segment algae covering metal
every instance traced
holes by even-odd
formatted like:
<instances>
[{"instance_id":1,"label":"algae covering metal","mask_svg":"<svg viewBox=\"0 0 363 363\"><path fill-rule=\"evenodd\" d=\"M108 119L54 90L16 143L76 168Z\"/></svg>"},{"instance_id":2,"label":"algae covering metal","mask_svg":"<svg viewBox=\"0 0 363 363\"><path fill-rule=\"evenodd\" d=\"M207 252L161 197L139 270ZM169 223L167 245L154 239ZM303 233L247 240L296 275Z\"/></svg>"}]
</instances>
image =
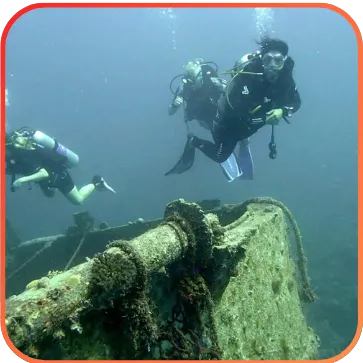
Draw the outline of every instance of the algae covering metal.
<instances>
[{"instance_id":1,"label":"algae covering metal","mask_svg":"<svg viewBox=\"0 0 363 363\"><path fill-rule=\"evenodd\" d=\"M282 203L269 198L254 198L240 205L226 206L217 214L204 212L198 205L180 200L170 203L166 209L164 219L158 226L128 241L117 240L109 244L104 252L64 272L51 272L48 276L30 283L22 294L11 296L6 303L6 325L10 337L19 350L30 356L42 359L291 359L314 359L317 355L319 339L307 324L303 312L303 303L314 301L315 296L310 287L300 233L291 213ZM290 254L288 231L284 213L292 224L298 248L298 265L294 264Z\"/></svg>"},{"instance_id":2,"label":"algae covering metal","mask_svg":"<svg viewBox=\"0 0 363 363\"><path fill-rule=\"evenodd\" d=\"M240 228L233 229L225 234L225 245L216 248L215 255L221 256L230 263L234 259L234 265L228 284L216 304L215 318L219 341L223 349L223 359L252 359L259 360L282 359L314 359L317 351L317 341L315 333L308 327L303 314L300 302L296 276L296 267L289 255L289 239L287 233L287 228L281 209L273 207L259 207L255 205L249 209L248 216ZM240 260L238 253L242 246L245 250L244 257Z\"/></svg>"}]
</instances>

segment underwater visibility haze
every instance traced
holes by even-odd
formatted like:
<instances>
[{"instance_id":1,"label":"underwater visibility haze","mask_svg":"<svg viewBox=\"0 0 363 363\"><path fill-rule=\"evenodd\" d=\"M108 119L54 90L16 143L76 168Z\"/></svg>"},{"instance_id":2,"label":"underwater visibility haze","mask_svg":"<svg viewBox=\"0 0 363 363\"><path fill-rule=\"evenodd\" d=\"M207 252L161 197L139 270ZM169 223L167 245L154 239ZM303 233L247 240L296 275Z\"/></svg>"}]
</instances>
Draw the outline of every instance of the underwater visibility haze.
<instances>
[{"instance_id":1,"label":"underwater visibility haze","mask_svg":"<svg viewBox=\"0 0 363 363\"><path fill-rule=\"evenodd\" d=\"M312 286L320 299L306 308L308 323L320 337L320 357L327 358L342 352L354 338L357 326L357 162L357 39L351 26L342 16L328 9L264 9L242 8L181 9L177 8L129 9L43 9L32 10L19 18L11 28L6 43L7 133L26 126L51 136L79 155L79 164L71 170L72 179L79 188L90 183L95 175L101 175L116 193L94 193L81 205L72 205L59 192L52 198L45 198L38 187L25 185L12 192L10 177L7 181L6 215L22 241L62 233L72 222L72 214L87 210L95 220L117 226L141 218L145 221L163 217L166 204L180 198L191 202L218 198L222 204L239 203L251 197L265 196L281 200L292 211L302 233ZM168 116L168 108L174 97L169 87L172 79L185 71L185 64L198 58L216 63L220 73L230 69L243 55L258 50L256 42L266 35L283 40L288 44L289 54L295 62L293 74L301 99L301 107L291 118L291 125L282 120L275 128L276 159L269 158L270 127L264 127L249 138L254 167L254 180L235 180L229 183L216 163L197 151L194 164L186 173L164 175L176 162L183 151L187 134L182 109L172 116ZM210 133L192 120L189 131L201 138L211 140ZM229 82L231 74L220 76ZM178 79L172 86L177 87Z\"/></svg>"}]
</instances>

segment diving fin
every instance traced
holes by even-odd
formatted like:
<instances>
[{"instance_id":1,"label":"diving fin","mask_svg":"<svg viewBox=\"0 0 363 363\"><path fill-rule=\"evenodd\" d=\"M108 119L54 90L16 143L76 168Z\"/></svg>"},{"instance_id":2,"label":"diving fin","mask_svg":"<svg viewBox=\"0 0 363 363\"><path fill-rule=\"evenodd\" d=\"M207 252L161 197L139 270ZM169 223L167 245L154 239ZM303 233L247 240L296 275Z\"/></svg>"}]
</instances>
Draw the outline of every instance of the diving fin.
<instances>
[{"instance_id":1,"label":"diving fin","mask_svg":"<svg viewBox=\"0 0 363 363\"><path fill-rule=\"evenodd\" d=\"M236 156L233 152L228 159L224 162L219 164L221 167L224 174L228 180L228 182L231 182L237 178L241 177L243 173L237 162Z\"/></svg>"},{"instance_id":2,"label":"diving fin","mask_svg":"<svg viewBox=\"0 0 363 363\"><path fill-rule=\"evenodd\" d=\"M183 173L188 170L193 166L195 158L195 148L191 143L192 136L188 135L188 138L184 148L183 154L179 160L173 168L164 174L165 176L173 174L179 174Z\"/></svg>"}]
</instances>

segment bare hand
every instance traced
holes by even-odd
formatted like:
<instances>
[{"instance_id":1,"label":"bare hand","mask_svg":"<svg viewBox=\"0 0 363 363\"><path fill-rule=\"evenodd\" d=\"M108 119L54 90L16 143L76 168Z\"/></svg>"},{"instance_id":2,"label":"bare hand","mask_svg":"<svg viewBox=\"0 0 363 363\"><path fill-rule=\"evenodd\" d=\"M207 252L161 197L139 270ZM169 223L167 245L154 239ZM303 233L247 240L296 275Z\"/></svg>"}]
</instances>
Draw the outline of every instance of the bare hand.
<instances>
[{"instance_id":1,"label":"bare hand","mask_svg":"<svg viewBox=\"0 0 363 363\"><path fill-rule=\"evenodd\" d=\"M183 98L179 96L178 96L174 99L173 103L174 107L176 107L180 106L183 102Z\"/></svg>"},{"instance_id":2,"label":"bare hand","mask_svg":"<svg viewBox=\"0 0 363 363\"><path fill-rule=\"evenodd\" d=\"M266 113L266 124L273 125L278 125L281 118L282 118L283 114L283 110L281 109L274 109Z\"/></svg>"}]
</instances>

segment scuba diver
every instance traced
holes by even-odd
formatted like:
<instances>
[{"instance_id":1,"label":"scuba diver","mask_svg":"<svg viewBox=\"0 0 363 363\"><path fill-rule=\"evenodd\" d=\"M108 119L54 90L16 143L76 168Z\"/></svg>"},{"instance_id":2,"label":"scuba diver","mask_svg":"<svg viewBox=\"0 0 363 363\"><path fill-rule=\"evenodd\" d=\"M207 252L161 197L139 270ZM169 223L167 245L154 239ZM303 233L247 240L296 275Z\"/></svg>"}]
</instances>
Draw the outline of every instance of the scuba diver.
<instances>
[{"instance_id":1,"label":"scuba diver","mask_svg":"<svg viewBox=\"0 0 363 363\"><path fill-rule=\"evenodd\" d=\"M173 100L168 109L169 116L174 115L183 104L184 116L184 121L189 135L189 127L188 122L195 120L205 129L212 131L218 109L218 102L226 89L227 81L218 76L218 66L213 62L205 62L200 57L186 64L184 74L180 74L173 78L170 84L170 89L174 96ZM174 167L164 175L179 174L188 170L193 165L195 152L193 150L191 154L186 157L189 149L189 141L187 137L186 146L182 157ZM243 174L235 154L232 153L226 162L220 164L225 175L230 182ZM240 160L243 160L243 152L249 144L243 143L240 146ZM181 77L182 82L175 91L172 87L174 81ZM187 159L185 164L184 159Z\"/></svg>"},{"instance_id":2,"label":"scuba diver","mask_svg":"<svg viewBox=\"0 0 363 363\"><path fill-rule=\"evenodd\" d=\"M169 116L174 115L181 106L184 105L184 120L186 123L196 119L202 127L210 131L217 113L218 101L225 90L227 83L224 79L218 77L218 66L213 62L203 62L203 59L198 58L188 63L185 67L185 73L174 77L170 84L170 88L174 96L173 100L168 109ZM172 88L172 85L175 79L182 77L182 81L175 92Z\"/></svg>"},{"instance_id":3,"label":"scuba diver","mask_svg":"<svg viewBox=\"0 0 363 363\"><path fill-rule=\"evenodd\" d=\"M246 140L265 125L272 125L271 139L269 145L269 157L274 160L277 156L276 145L274 139L274 127L282 119L289 123L288 118L298 111L301 106L301 99L292 74L294 66L294 61L288 54L288 45L284 41L267 37L258 42L259 50L255 53L246 55L236 62L231 72L232 78L218 104L218 114L212 130L214 142L201 139L189 132L188 139L182 158L185 166L194 159L195 148L199 150L210 159L219 163L225 162L233 152L239 140Z\"/></svg>"},{"instance_id":4,"label":"scuba diver","mask_svg":"<svg viewBox=\"0 0 363 363\"><path fill-rule=\"evenodd\" d=\"M91 183L78 190L73 181L68 169L76 166L79 162L79 158L77 154L60 144L53 138L40 131L32 130L26 126L16 131L10 133L6 133L6 174L11 176L11 191L15 192L15 190L25 184L33 182L38 185L46 197L54 197L57 188L72 204L78 205L82 204L91 194L95 190L107 190L116 193L106 182L101 176L97 175L94 176Z\"/></svg>"}]
</instances>

